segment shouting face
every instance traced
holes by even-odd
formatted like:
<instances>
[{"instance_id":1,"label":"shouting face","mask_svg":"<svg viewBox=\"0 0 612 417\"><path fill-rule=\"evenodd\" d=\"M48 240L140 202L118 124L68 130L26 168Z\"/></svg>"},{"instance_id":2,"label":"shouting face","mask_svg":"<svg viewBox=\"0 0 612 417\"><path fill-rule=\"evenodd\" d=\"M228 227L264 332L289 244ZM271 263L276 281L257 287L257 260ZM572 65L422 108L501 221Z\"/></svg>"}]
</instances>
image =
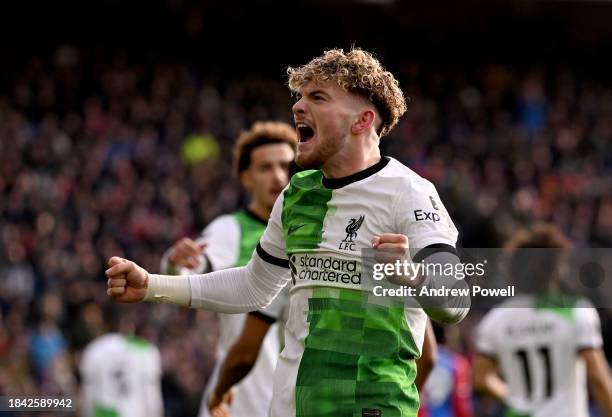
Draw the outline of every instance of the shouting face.
<instances>
[{"instance_id":1,"label":"shouting face","mask_svg":"<svg viewBox=\"0 0 612 417\"><path fill-rule=\"evenodd\" d=\"M303 86L298 95L298 100L292 108L299 141L297 149L296 162L301 168L320 168L343 149L350 139L352 122L354 117L355 102L360 100L353 95L346 92L335 83L329 82L310 82Z\"/></svg>"}]
</instances>

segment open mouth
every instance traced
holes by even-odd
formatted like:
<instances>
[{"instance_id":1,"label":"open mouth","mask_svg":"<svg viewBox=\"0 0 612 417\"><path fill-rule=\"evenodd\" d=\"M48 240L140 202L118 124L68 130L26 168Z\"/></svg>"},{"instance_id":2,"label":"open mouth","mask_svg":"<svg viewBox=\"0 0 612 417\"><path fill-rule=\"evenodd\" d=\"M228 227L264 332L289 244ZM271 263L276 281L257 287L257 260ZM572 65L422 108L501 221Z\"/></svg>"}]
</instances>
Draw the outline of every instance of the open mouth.
<instances>
[{"instance_id":1,"label":"open mouth","mask_svg":"<svg viewBox=\"0 0 612 417\"><path fill-rule=\"evenodd\" d=\"M310 127L304 124L300 124L297 126L298 138L300 143L304 143L308 141L314 137L314 130Z\"/></svg>"}]
</instances>

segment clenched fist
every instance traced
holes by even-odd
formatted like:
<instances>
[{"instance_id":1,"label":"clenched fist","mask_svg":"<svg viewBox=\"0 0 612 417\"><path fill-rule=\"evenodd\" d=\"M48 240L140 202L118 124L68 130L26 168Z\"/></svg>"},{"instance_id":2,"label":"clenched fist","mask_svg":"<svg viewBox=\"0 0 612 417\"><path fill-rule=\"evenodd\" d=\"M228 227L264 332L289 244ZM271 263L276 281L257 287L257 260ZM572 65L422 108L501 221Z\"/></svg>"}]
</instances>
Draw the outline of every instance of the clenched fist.
<instances>
[{"instance_id":1,"label":"clenched fist","mask_svg":"<svg viewBox=\"0 0 612 417\"><path fill-rule=\"evenodd\" d=\"M408 237L402 234L396 234L386 233L374 237L372 244L374 251L374 259L381 264L393 264L396 266L400 265L400 269L395 269L396 273L386 274L388 280L392 283L398 285L405 285L415 287L422 284L424 276L414 276L405 273L407 269L403 268L404 263L410 261L409 244Z\"/></svg>"},{"instance_id":2,"label":"clenched fist","mask_svg":"<svg viewBox=\"0 0 612 417\"><path fill-rule=\"evenodd\" d=\"M109 259L108 263L109 267L105 273L108 278L107 283L107 294L118 301L128 303L137 302L142 301L145 297L148 281L148 275L147 271L131 261L116 256Z\"/></svg>"},{"instance_id":3,"label":"clenched fist","mask_svg":"<svg viewBox=\"0 0 612 417\"><path fill-rule=\"evenodd\" d=\"M400 234L385 233L378 236L375 236L372 242L372 246L375 251L375 259L380 263L393 263L397 260L402 261L407 258L409 247L409 242L407 236Z\"/></svg>"}]
</instances>

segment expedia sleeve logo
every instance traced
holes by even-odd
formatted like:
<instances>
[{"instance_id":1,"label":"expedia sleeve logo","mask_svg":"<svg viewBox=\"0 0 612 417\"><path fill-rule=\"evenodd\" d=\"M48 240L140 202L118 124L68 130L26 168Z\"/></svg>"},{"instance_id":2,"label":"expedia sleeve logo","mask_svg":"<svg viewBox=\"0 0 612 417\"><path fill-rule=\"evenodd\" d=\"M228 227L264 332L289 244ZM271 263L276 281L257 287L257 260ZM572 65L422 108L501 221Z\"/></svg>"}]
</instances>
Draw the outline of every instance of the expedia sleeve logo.
<instances>
[{"instance_id":1,"label":"expedia sleeve logo","mask_svg":"<svg viewBox=\"0 0 612 417\"><path fill-rule=\"evenodd\" d=\"M357 259L344 259L326 255L320 255L314 254L295 254L290 257L290 266L292 278L294 285L312 285L352 287L361 285L361 265Z\"/></svg>"},{"instance_id":2,"label":"expedia sleeve logo","mask_svg":"<svg viewBox=\"0 0 612 417\"><path fill-rule=\"evenodd\" d=\"M422 210L414 210L414 214L416 222L417 221L423 221L427 220L432 221L435 223L440 221L441 219L440 215L437 213L433 212L429 212Z\"/></svg>"},{"instance_id":3,"label":"expedia sleeve logo","mask_svg":"<svg viewBox=\"0 0 612 417\"><path fill-rule=\"evenodd\" d=\"M435 223L439 222L441 220L441 216L437 213L419 209L414 211L415 221L431 221ZM433 196L429 196L429 199L434 210L439 211L439 208L436 201Z\"/></svg>"}]
</instances>

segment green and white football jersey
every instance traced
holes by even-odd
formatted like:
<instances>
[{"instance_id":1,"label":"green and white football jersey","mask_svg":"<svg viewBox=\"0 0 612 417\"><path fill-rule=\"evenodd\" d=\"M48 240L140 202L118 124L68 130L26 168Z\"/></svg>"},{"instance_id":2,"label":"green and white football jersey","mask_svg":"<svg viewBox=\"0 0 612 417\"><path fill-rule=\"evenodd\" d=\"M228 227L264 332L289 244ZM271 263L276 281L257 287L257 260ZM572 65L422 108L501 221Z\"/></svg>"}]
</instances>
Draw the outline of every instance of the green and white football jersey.
<instances>
[{"instance_id":1,"label":"green and white football jersey","mask_svg":"<svg viewBox=\"0 0 612 417\"><path fill-rule=\"evenodd\" d=\"M163 417L163 405L161 387L161 359L159 351L156 346L140 338L114 333L110 333L93 340L85 349L82 356L80 367L80 374L82 379L81 398L81 412L84 417Z\"/></svg>"},{"instance_id":2,"label":"green and white football jersey","mask_svg":"<svg viewBox=\"0 0 612 417\"><path fill-rule=\"evenodd\" d=\"M484 317L478 329L477 348L480 353L495 358L509 388L507 417L588 417L586 369L578 354L581 349L601 348L602 340L598 313L587 300L574 300L564 308L559 308L560 301L542 296L520 296L506 301L493 309Z\"/></svg>"},{"instance_id":3,"label":"green and white football jersey","mask_svg":"<svg viewBox=\"0 0 612 417\"><path fill-rule=\"evenodd\" d=\"M408 417L417 415L419 404L418 394L414 382L416 374L415 359L421 355L426 319L422 308L409 308L400 300L386 300L374 296L371 291L372 284L362 270L361 250L370 248L373 237L385 233L397 233L407 235L411 248L441 247L443 251L456 244L457 232L433 185L394 159L384 157L375 165L343 179L325 179L320 169L297 173L276 203L266 230L257 249L259 256L267 262L291 268L290 308L285 331L285 346L277 366L272 407L272 417L359 417L363 416Z\"/></svg>"}]
</instances>

